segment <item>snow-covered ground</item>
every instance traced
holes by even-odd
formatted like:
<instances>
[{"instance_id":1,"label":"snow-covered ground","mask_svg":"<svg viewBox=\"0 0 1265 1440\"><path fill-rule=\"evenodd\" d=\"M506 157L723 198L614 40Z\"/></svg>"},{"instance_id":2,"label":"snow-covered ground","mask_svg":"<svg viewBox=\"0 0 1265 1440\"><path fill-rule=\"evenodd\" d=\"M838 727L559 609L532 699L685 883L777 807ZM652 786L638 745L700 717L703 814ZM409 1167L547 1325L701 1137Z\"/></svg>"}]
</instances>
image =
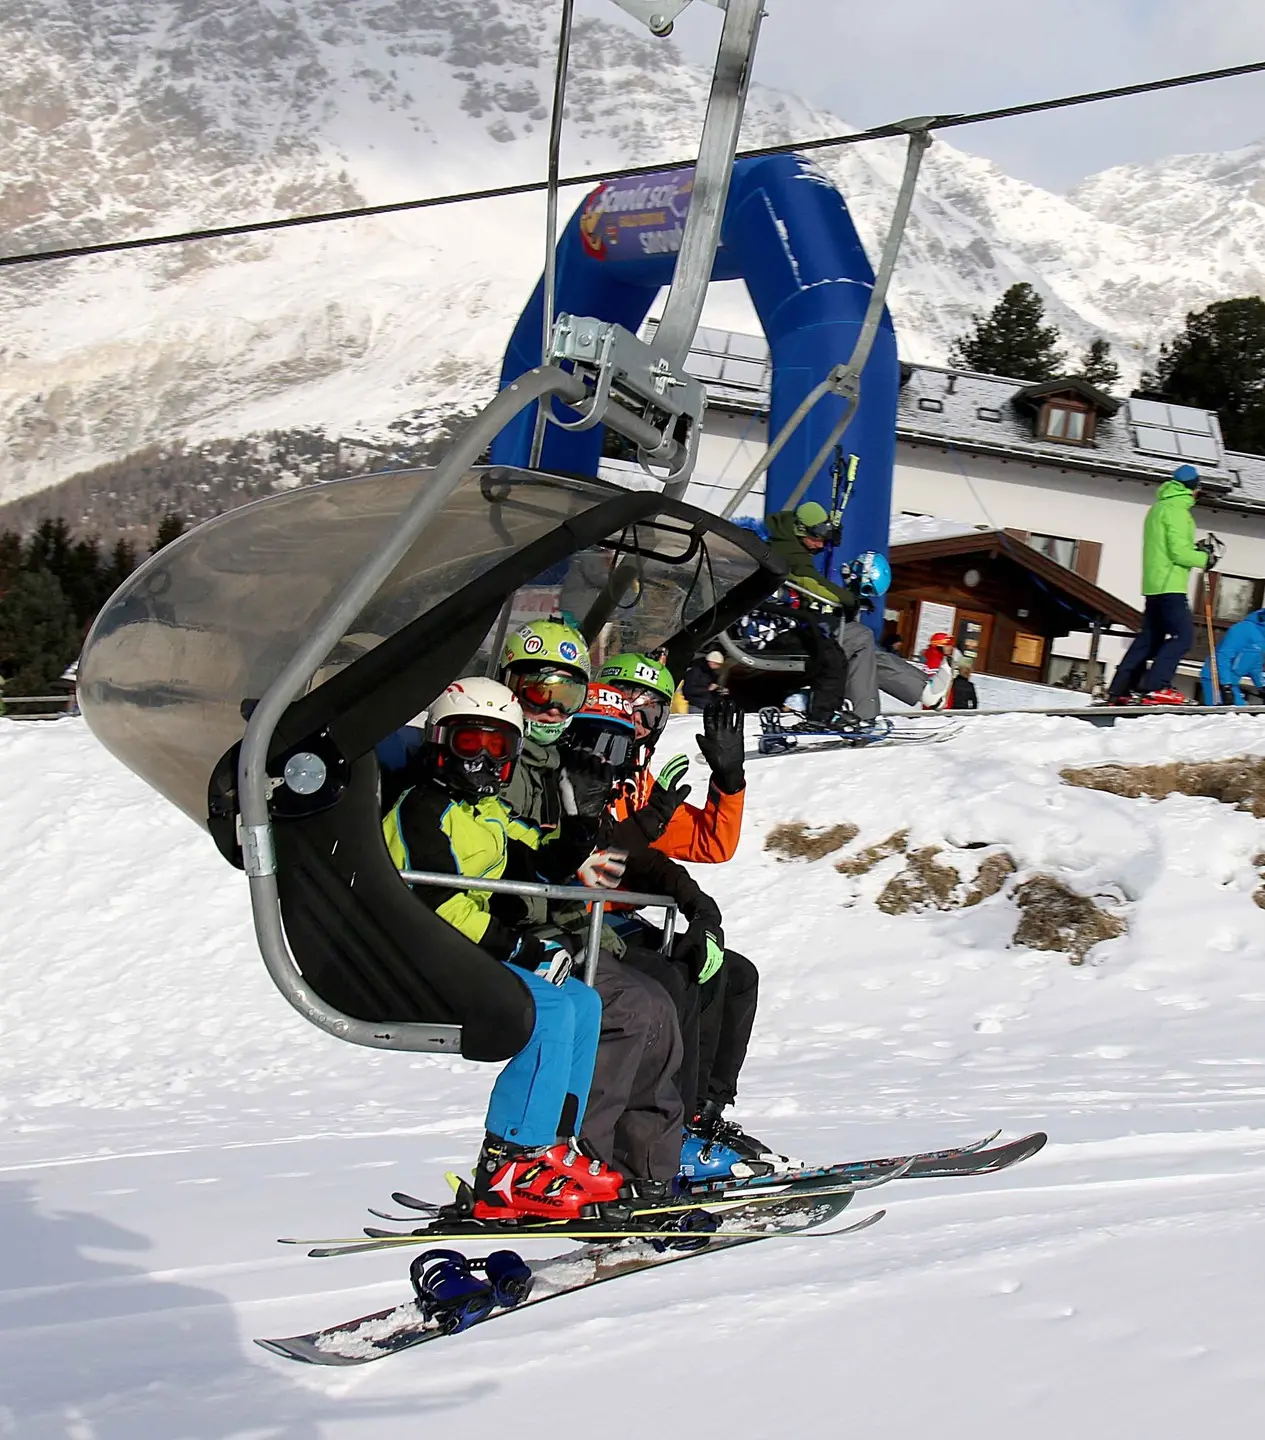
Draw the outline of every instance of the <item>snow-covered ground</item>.
<instances>
[{"instance_id":1,"label":"snow-covered ground","mask_svg":"<svg viewBox=\"0 0 1265 1440\"><path fill-rule=\"evenodd\" d=\"M278 1234L351 1235L394 1187L437 1192L442 1170L471 1162L492 1070L464 1062L353 1049L306 1027L272 990L253 948L244 885L202 834L103 754L80 721L0 725L0 965L0 1435L36 1440L395 1440L457 1427L466 1438L595 1426L612 1440L680 1430L752 1437L840 1433L1045 1440L1259 1435L1265 1427L1265 1362L1258 1325L1265 1280L1265 915L1252 901L1265 824L1210 799L1134 801L1066 786L1062 765L1265 754L1265 720L1160 716L1101 729L1070 719L982 718L944 745L753 762L743 846L731 866L696 872L725 907L727 936L762 968L762 1004L740 1109L753 1132L807 1157L834 1159L1042 1127L1052 1136L1045 1153L1015 1171L969 1183L899 1182L854 1209L883 1202L888 1218L858 1238L779 1241L625 1281L359 1371L311 1371L264 1354L250 1337L293 1333L388 1304L407 1288L399 1256L314 1260L273 1243ZM861 827L847 854L909 826L911 846L938 844L966 876L993 845L1109 904L1130 926L1076 969L1062 955L1010 947L1018 912L1006 893L967 910L889 916L873 902L902 859L850 880L827 859L784 862L762 848L771 826L787 819ZM677 720L666 744L688 744L693 721Z\"/></svg>"}]
</instances>

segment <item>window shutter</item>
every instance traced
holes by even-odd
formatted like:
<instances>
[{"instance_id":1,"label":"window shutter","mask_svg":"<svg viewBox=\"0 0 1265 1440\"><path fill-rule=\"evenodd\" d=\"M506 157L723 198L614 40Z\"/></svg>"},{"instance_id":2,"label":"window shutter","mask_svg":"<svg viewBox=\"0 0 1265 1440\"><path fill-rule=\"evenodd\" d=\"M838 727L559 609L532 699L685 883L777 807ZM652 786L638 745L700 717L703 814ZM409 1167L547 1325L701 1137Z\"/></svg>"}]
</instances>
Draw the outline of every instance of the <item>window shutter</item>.
<instances>
[{"instance_id":1,"label":"window shutter","mask_svg":"<svg viewBox=\"0 0 1265 1440\"><path fill-rule=\"evenodd\" d=\"M1097 582L1103 545L1099 542L1080 540L1077 544L1075 557L1074 572L1092 583Z\"/></svg>"}]
</instances>

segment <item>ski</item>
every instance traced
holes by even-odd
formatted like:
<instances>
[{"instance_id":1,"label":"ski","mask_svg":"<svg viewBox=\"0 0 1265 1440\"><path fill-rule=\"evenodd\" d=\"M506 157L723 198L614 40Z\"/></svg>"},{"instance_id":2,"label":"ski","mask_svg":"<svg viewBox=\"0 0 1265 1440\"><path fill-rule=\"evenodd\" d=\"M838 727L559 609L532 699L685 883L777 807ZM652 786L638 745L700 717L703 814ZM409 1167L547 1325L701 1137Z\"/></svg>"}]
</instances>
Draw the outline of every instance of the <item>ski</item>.
<instances>
[{"instance_id":1,"label":"ski","mask_svg":"<svg viewBox=\"0 0 1265 1440\"><path fill-rule=\"evenodd\" d=\"M880 1177L897 1179L968 1178L996 1173L1032 1157L1044 1147L1048 1138L1044 1132L1035 1132L999 1145L992 1145L993 1135L981 1144L913 1155L848 1162L732 1181L721 1178L686 1183L688 1194L693 1197L753 1195L761 1191L787 1194L808 1193L842 1183L861 1183Z\"/></svg>"},{"instance_id":2,"label":"ski","mask_svg":"<svg viewBox=\"0 0 1265 1440\"><path fill-rule=\"evenodd\" d=\"M1085 706L1047 707L987 707L971 710L944 712L956 722L979 718L1019 715L1082 719L1098 725L1112 725L1116 720L1161 715L1196 716L1265 714L1265 706L1257 705L1242 706L1170 705L1141 705L1113 706L1092 704ZM911 712L909 719L918 718Z\"/></svg>"},{"instance_id":3,"label":"ski","mask_svg":"<svg viewBox=\"0 0 1265 1440\"><path fill-rule=\"evenodd\" d=\"M951 1178L995 1173L1036 1155L1048 1140L1044 1132L1037 1132L994 1146L999 1130L973 1142L932 1151L808 1167L740 1180L715 1179L686 1182L688 1196L728 1195L736 1199L753 1191L786 1193L846 1181L864 1188L872 1180ZM399 1190L390 1197L396 1204L423 1214L436 1215L442 1207ZM406 1223L408 1217L391 1216L398 1223ZM388 1218L381 1212L373 1211L380 1218Z\"/></svg>"},{"instance_id":4,"label":"ski","mask_svg":"<svg viewBox=\"0 0 1265 1440\"><path fill-rule=\"evenodd\" d=\"M890 745L915 745L945 742L960 733L960 727L940 712L929 713L925 718L939 721L934 727L923 724L912 727L907 723L915 715L879 716L871 728L862 728L859 724L810 722L798 711L771 707L759 712L761 731L758 743L758 756L766 758L791 752L814 753L855 748L869 748Z\"/></svg>"},{"instance_id":5,"label":"ski","mask_svg":"<svg viewBox=\"0 0 1265 1440\"><path fill-rule=\"evenodd\" d=\"M308 1247L313 1258L362 1253L404 1245L452 1243L469 1238L503 1240L564 1237L590 1239L680 1236L680 1229L669 1229L673 1217L688 1218L702 1213L715 1220L732 1219L737 1223L754 1222L769 1214L776 1218L777 1208L800 1197L787 1193L790 1187L766 1188L759 1191L739 1189L730 1194L719 1194L705 1204L692 1196L682 1196L667 1204L633 1210L616 1220L601 1215L589 1220L498 1223L438 1213L431 1224L400 1233L365 1226L364 1236L320 1239L280 1238L278 1243ZM885 1173L859 1177L817 1177L807 1198L822 1198L834 1194L851 1194L887 1183L904 1172L899 1164Z\"/></svg>"},{"instance_id":6,"label":"ski","mask_svg":"<svg viewBox=\"0 0 1265 1440\"><path fill-rule=\"evenodd\" d=\"M886 1213L880 1210L851 1225L821 1229L839 1216L852 1199L852 1191L801 1199L781 1227L703 1237L707 1243L692 1250L657 1250L647 1236L621 1236L616 1243L583 1246L548 1259L528 1262L532 1280L530 1292L516 1306L492 1309L480 1325L555 1298L630 1275L769 1239L799 1235L823 1238L859 1233L878 1222ZM255 1341L264 1349L289 1359L322 1366L348 1366L364 1364L440 1338L448 1333L439 1322L426 1320L417 1299L304 1335Z\"/></svg>"}]
</instances>

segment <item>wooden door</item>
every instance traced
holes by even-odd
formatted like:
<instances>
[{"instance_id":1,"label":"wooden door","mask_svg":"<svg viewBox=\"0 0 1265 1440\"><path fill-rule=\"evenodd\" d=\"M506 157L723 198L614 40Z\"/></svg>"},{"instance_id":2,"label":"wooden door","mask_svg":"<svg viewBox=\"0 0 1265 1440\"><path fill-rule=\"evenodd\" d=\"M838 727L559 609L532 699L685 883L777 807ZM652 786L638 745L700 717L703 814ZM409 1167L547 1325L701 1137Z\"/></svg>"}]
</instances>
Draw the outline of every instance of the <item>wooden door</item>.
<instances>
[{"instance_id":1,"label":"wooden door","mask_svg":"<svg viewBox=\"0 0 1265 1440\"><path fill-rule=\"evenodd\" d=\"M957 647L972 670L981 670L986 664L992 637L993 616L987 613L959 609L956 618L955 639Z\"/></svg>"}]
</instances>

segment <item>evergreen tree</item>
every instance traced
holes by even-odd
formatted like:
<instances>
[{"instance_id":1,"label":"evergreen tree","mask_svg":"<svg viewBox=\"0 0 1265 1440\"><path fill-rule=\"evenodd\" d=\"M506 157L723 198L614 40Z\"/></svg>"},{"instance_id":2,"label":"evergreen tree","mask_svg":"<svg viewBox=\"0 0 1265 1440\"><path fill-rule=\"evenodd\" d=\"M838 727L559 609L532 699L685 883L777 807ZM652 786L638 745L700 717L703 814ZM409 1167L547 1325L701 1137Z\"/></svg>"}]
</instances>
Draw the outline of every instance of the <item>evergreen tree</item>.
<instances>
[{"instance_id":1,"label":"evergreen tree","mask_svg":"<svg viewBox=\"0 0 1265 1440\"><path fill-rule=\"evenodd\" d=\"M1214 303L1202 311L1187 313L1184 330L1162 347L1155 370L1143 376L1139 395L1219 412L1225 441L1230 449L1265 455L1265 299L1253 296Z\"/></svg>"},{"instance_id":2,"label":"evergreen tree","mask_svg":"<svg viewBox=\"0 0 1265 1440\"><path fill-rule=\"evenodd\" d=\"M184 533L186 527L184 518L173 512L167 512L160 521L150 553L154 554Z\"/></svg>"},{"instance_id":3,"label":"evergreen tree","mask_svg":"<svg viewBox=\"0 0 1265 1440\"><path fill-rule=\"evenodd\" d=\"M105 574L106 587L101 604L136 569L137 563L136 547L131 541L119 539L113 548Z\"/></svg>"},{"instance_id":4,"label":"evergreen tree","mask_svg":"<svg viewBox=\"0 0 1265 1440\"><path fill-rule=\"evenodd\" d=\"M66 667L78 654L81 632L70 603L55 576L48 569L27 569L20 572L0 600L0 673L3 677L6 695L49 695Z\"/></svg>"},{"instance_id":5,"label":"evergreen tree","mask_svg":"<svg viewBox=\"0 0 1265 1440\"><path fill-rule=\"evenodd\" d=\"M1120 382L1120 370L1112 355L1109 342L1100 337L1093 340L1081 359L1076 375L1107 394Z\"/></svg>"},{"instance_id":6,"label":"evergreen tree","mask_svg":"<svg viewBox=\"0 0 1265 1440\"><path fill-rule=\"evenodd\" d=\"M950 365L981 373L1023 380L1034 383L1052 379L1061 373L1065 362L1059 350L1060 336L1056 327L1044 325L1044 303L1038 292L1028 283L1020 282L1010 286L988 316L973 316L971 331L954 342L949 353Z\"/></svg>"}]
</instances>

